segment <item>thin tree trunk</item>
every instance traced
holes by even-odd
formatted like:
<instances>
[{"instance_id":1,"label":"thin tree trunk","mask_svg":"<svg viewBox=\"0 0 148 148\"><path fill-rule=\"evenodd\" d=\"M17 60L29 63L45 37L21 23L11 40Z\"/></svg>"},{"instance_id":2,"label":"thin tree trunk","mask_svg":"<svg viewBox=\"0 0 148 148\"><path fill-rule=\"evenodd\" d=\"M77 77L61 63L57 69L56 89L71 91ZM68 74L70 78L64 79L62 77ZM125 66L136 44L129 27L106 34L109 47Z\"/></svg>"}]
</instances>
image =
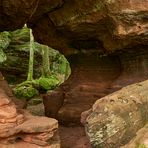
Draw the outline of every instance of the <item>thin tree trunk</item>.
<instances>
[{"instance_id":1,"label":"thin tree trunk","mask_svg":"<svg viewBox=\"0 0 148 148\"><path fill-rule=\"evenodd\" d=\"M30 50L29 63L28 75L27 80L30 81L33 79L33 65L34 55L34 51L33 47L34 39L31 28L30 30Z\"/></svg>"}]
</instances>

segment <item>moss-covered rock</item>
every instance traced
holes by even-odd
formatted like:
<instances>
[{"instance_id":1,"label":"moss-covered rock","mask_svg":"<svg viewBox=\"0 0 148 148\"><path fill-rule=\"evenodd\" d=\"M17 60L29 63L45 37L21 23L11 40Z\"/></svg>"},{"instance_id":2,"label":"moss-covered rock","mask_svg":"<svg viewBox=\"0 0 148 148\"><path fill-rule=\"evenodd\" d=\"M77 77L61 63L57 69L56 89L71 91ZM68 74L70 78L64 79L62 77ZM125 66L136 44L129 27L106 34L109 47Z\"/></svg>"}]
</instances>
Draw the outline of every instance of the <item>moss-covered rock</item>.
<instances>
[{"instance_id":1,"label":"moss-covered rock","mask_svg":"<svg viewBox=\"0 0 148 148\"><path fill-rule=\"evenodd\" d=\"M10 33L6 31L2 32L0 34L0 49L6 49L8 47L11 40L10 37L11 39L11 33Z\"/></svg>"},{"instance_id":2,"label":"moss-covered rock","mask_svg":"<svg viewBox=\"0 0 148 148\"><path fill-rule=\"evenodd\" d=\"M69 76L71 72L70 66L69 63L65 57L57 51L47 46L34 42L33 45L35 54L34 63L34 78L36 79L29 81L25 81L27 77L28 69L29 58L30 42L30 35L29 30L26 26L22 28L12 32L4 32L0 34L0 61L4 62L0 64L0 70L1 70L5 73L7 78L16 85L15 90L14 88L14 93L17 97L22 98L30 98L38 94L38 91L40 91L40 89L45 90L45 91L54 89L56 87L65 81ZM48 49L49 51L50 66L49 68L50 73L48 77L42 76L42 68L43 70L42 61L42 52L44 48ZM17 79L13 79L17 74L19 79L22 77L21 82L21 84L17 85L16 84L21 81L18 81L17 83ZM7 61L6 59L7 56Z\"/></svg>"},{"instance_id":3,"label":"moss-covered rock","mask_svg":"<svg viewBox=\"0 0 148 148\"><path fill-rule=\"evenodd\" d=\"M29 29L25 27L12 32L5 32L5 34L9 34L6 39L9 41L9 45L7 44L3 49L7 57L7 60L1 64L0 65L0 70L4 72L5 76L9 78L10 77L14 76L19 75L19 79L25 80L27 76L28 69L29 51L30 38L29 35ZM52 75L56 75L60 81L60 83L63 83L69 76L71 72L69 63L65 57L56 50L50 47L48 47L49 51L50 67L51 76ZM34 64L34 78L36 79L40 77L42 72L42 48L47 47L47 46L34 42L34 49L35 53ZM21 82L19 81L18 81L19 83Z\"/></svg>"},{"instance_id":4,"label":"moss-covered rock","mask_svg":"<svg viewBox=\"0 0 148 148\"><path fill-rule=\"evenodd\" d=\"M15 88L14 91L15 96L19 98L28 99L33 97L39 94L37 89L35 89L31 84L29 85L22 85Z\"/></svg>"},{"instance_id":5,"label":"moss-covered rock","mask_svg":"<svg viewBox=\"0 0 148 148\"><path fill-rule=\"evenodd\" d=\"M7 57L5 53L4 54L3 49L6 49L8 47L11 40L10 39L11 34L10 33L5 31L6 32L1 32L0 35L0 63L4 62L5 60L6 62Z\"/></svg>"},{"instance_id":6,"label":"moss-covered rock","mask_svg":"<svg viewBox=\"0 0 148 148\"><path fill-rule=\"evenodd\" d=\"M53 76L51 76L47 78L41 77L39 80L39 84L40 88L44 89L45 90L51 90L58 86L60 83L60 82L57 77L52 75Z\"/></svg>"}]
</instances>

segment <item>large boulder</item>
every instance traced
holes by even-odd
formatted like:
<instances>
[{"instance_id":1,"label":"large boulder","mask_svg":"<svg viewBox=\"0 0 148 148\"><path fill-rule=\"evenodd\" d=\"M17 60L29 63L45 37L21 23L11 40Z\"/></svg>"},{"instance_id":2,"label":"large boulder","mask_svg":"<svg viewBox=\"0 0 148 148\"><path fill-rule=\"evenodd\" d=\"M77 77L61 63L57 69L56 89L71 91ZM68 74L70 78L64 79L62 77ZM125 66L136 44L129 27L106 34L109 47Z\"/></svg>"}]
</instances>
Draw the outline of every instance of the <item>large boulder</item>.
<instances>
[{"instance_id":1,"label":"large boulder","mask_svg":"<svg viewBox=\"0 0 148 148\"><path fill-rule=\"evenodd\" d=\"M14 83L21 82L24 80L26 80L27 76L29 60L30 39L30 35L29 30L27 27L22 27L24 28L20 29L11 32L5 31L0 33L0 69L4 75L7 79L9 83ZM69 63L65 57L56 50L52 48L43 45L36 42L34 42L34 51L35 55L34 60L34 78L38 78L41 76L42 72L43 64L42 53L42 49L47 47L49 51L50 69L52 75L56 75L56 76L60 81L62 84L69 76L71 71ZM18 75L17 79L16 75Z\"/></svg>"},{"instance_id":2,"label":"large boulder","mask_svg":"<svg viewBox=\"0 0 148 148\"><path fill-rule=\"evenodd\" d=\"M92 108L89 111L82 113L82 121L85 126L86 132L88 136L90 139L91 144L93 148L99 147L106 148L111 148L109 147L115 148L119 147L125 144L131 140L136 134L136 132L146 124L148 120L148 109L147 111L148 105L148 97L147 99L148 93L147 91L148 87L148 81L143 81L145 82L138 83L125 87L118 91L114 93L104 97L96 101Z\"/></svg>"}]
</instances>

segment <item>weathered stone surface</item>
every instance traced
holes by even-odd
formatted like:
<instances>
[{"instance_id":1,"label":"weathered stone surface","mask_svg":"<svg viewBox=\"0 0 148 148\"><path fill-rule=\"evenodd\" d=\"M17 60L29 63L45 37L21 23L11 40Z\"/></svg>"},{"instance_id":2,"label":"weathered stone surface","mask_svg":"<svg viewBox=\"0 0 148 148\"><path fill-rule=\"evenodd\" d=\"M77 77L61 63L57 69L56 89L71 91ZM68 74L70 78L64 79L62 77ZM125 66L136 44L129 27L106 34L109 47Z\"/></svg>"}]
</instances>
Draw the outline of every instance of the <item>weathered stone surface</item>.
<instances>
[{"instance_id":1,"label":"weathered stone surface","mask_svg":"<svg viewBox=\"0 0 148 148\"><path fill-rule=\"evenodd\" d=\"M1 0L0 3L1 10L0 13L0 25L1 31L8 29L14 29L23 26L24 23L28 23L33 29L37 40L50 46L62 51L66 54L70 54L77 48L78 50L84 48L90 49L94 48L99 50L101 43L105 49L109 52L114 50L121 49L131 46L141 44L147 45L148 38L147 35L147 27L148 23L147 19L148 15L148 4L147 0L141 0L143 1L135 0L94 0L96 1L84 0L81 1L77 0L66 1L58 0L46 0L22 1L14 0L16 1L9 0L6 2Z\"/></svg>"},{"instance_id":2,"label":"weathered stone surface","mask_svg":"<svg viewBox=\"0 0 148 148\"><path fill-rule=\"evenodd\" d=\"M19 141L14 145L15 144L10 144L4 145L6 144L0 144L0 147L3 148L14 148L15 145L15 148L60 148L60 144L56 144L55 142L55 144L53 143L52 145L48 146L38 146L34 144L28 143L23 141Z\"/></svg>"},{"instance_id":3,"label":"weathered stone surface","mask_svg":"<svg viewBox=\"0 0 148 148\"><path fill-rule=\"evenodd\" d=\"M80 124L80 114L84 111L90 109L93 103L97 100L113 92L118 90L127 85L142 81L148 79L148 51L141 47L142 48L135 49L129 52L125 52L119 53L115 55L106 56L102 57L98 56L98 52L91 53L89 52L82 54L73 55L67 59L71 62L72 73L70 77L66 82L53 92L47 93L49 94L44 95L43 100L45 107L45 111L47 116L57 118L61 122L65 124L71 123Z\"/></svg>"},{"instance_id":4,"label":"weathered stone surface","mask_svg":"<svg viewBox=\"0 0 148 148\"><path fill-rule=\"evenodd\" d=\"M93 147L95 148L98 147L103 147L108 148L112 147L115 148L125 144L131 140L135 135L137 131L145 125L148 120L148 109L147 111L148 106L148 102L147 98L148 94L147 90L148 88L148 81L143 82L127 86L116 92L112 94L102 98L96 101L92 108L91 112L84 113L84 118L82 113L82 115L83 121L82 121L85 126L87 134Z\"/></svg>"},{"instance_id":5,"label":"weathered stone surface","mask_svg":"<svg viewBox=\"0 0 148 148\"><path fill-rule=\"evenodd\" d=\"M28 142L24 144L24 147L28 145L29 145L30 148L39 147L49 147L58 148L60 147L60 143L58 133L58 121L54 119L45 117L33 116L25 111L20 109L18 110L16 109L16 105L12 102L11 98L13 96L9 90L9 94L8 96L6 91L8 89L9 89L8 85L1 75L0 83L1 82L2 82L0 86L0 147L4 148L8 146L8 147L12 148L13 147L18 147L22 144L20 143ZM19 138L19 144L18 142L17 144L18 140ZM6 85L1 85L4 84ZM10 98L9 95L11 96ZM29 143L31 144L26 144Z\"/></svg>"},{"instance_id":6,"label":"weathered stone surface","mask_svg":"<svg viewBox=\"0 0 148 148\"><path fill-rule=\"evenodd\" d=\"M79 54L81 55L76 55L69 58L69 62L71 60L72 74L68 80L56 90L52 92L50 92L43 97L43 102L45 106L45 112L47 116L52 117L56 117L60 122L65 123L76 123L80 124L80 116L82 112L90 108L92 105L97 99L106 95L106 93L109 93L108 87L110 86L111 82L115 80L118 76L120 72L120 69L118 63L118 58L117 60L114 56L112 57L104 57L100 58L94 54Z\"/></svg>"},{"instance_id":7,"label":"weathered stone surface","mask_svg":"<svg viewBox=\"0 0 148 148\"><path fill-rule=\"evenodd\" d=\"M68 127L60 126L59 129L59 133L61 138L61 142L62 148L91 148L89 141L90 140L86 137L85 130L83 127L80 126L76 127L78 126Z\"/></svg>"},{"instance_id":8,"label":"weathered stone surface","mask_svg":"<svg viewBox=\"0 0 148 148\"><path fill-rule=\"evenodd\" d=\"M46 94L42 95L43 101L45 108L45 115L49 117L56 118L57 118L59 109L62 107L64 99L64 93L62 91L54 90L52 91L51 91Z\"/></svg>"},{"instance_id":9,"label":"weathered stone surface","mask_svg":"<svg viewBox=\"0 0 148 148\"><path fill-rule=\"evenodd\" d=\"M137 132L135 137L127 144L121 147L122 148L137 148L135 147L142 148L147 148L148 146L148 124L147 124Z\"/></svg>"},{"instance_id":10,"label":"weathered stone surface","mask_svg":"<svg viewBox=\"0 0 148 148\"><path fill-rule=\"evenodd\" d=\"M98 0L94 1L84 0L82 1L74 0L72 1L66 1L60 9L56 9L55 11L48 13L48 17L42 17L39 24L38 22L34 28L34 32L36 36L36 39L46 44L51 45L55 48L59 49L64 49L65 54L69 54L70 52L69 50L73 51L71 48L77 47L78 49L87 46L88 49L95 48L99 50L100 44L97 43L102 42L103 46L108 52L139 44L147 44L147 17L148 11L147 13L148 2L145 0L141 1L135 0L131 1L115 0L107 1L109 0ZM45 31L50 29L49 33ZM60 43L60 46L57 44Z\"/></svg>"}]
</instances>

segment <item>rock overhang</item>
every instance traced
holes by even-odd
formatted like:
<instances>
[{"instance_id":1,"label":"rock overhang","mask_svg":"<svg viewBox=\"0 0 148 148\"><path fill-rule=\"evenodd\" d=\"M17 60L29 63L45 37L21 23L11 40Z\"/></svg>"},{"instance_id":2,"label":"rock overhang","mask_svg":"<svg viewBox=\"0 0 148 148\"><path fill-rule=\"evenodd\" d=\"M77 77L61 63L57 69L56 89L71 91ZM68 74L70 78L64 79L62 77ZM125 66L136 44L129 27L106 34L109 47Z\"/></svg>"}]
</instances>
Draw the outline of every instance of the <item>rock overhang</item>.
<instances>
[{"instance_id":1,"label":"rock overhang","mask_svg":"<svg viewBox=\"0 0 148 148\"><path fill-rule=\"evenodd\" d=\"M1 31L6 30L13 30L17 28L21 28L26 22L33 29L36 40L57 49L66 54L73 53L73 49L76 48L70 46L71 42L75 42L76 45L79 40L86 42L90 40L101 41L104 48L107 52L111 52L125 48L130 47L136 46L140 44L147 45L148 37L148 18L148 4L147 0L138 1L138 0L125 1L121 0L97 0L93 1L87 0L80 1L76 0L67 1L59 0L36 0L30 1L16 0L14 1L10 0L6 2L2 1L0 3L1 10L0 11L0 25ZM100 49L100 46L97 46L97 49Z\"/></svg>"}]
</instances>

